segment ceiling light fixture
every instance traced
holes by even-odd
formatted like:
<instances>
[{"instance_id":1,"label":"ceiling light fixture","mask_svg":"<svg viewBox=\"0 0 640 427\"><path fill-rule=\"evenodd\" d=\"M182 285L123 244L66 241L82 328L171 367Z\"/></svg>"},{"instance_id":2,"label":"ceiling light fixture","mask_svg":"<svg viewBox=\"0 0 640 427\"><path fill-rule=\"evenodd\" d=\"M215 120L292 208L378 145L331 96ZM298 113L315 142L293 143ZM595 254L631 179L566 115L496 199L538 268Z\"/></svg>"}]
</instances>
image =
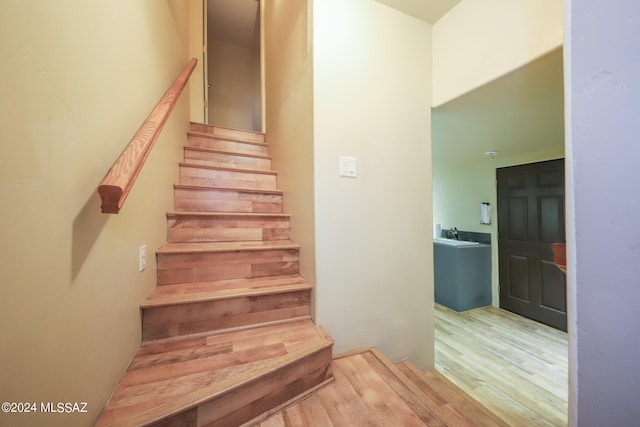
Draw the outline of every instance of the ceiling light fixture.
<instances>
[{"instance_id":1,"label":"ceiling light fixture","mask_svg":"<svg viewBox=\"0 0 640 427\"><path fill-rule=\"evenodd\" d=\"M497 156L498 152L496 151L489 151L484 153L484 155L488 157L490 161L494 161L492 160Z\"/></svg>"}]
</instances>

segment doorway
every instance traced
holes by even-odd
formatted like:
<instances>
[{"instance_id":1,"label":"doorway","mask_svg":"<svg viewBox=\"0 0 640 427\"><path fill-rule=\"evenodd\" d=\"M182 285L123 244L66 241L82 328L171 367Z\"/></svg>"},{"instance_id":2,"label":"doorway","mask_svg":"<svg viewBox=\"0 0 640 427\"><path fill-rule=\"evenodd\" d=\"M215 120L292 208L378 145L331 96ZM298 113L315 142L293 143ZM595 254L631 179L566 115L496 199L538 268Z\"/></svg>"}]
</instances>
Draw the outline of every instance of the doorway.
<instances>
[{"instance_id":1,"label":"doorway","mask_svg":"<svg viewBox=\"0 0 640 427\"><path fill-rule=\"evenodd\" d=\"M497 169L498 203L498 253L499 259L500 307L515 313L548 325L563 331L567 330L566 295L566 276L554 265L551 244L557 242L565 242L565 210L564 159L555 160Z\"/></svg>"},{"instance_id":2,"label":"doorway","mask_svg":"<svg viewBox=\"0 0 640 427\"><path fill-rule=\"evenodd\" d=\"M262 126L261 41L260 2L256 0L204 0L206 13L205 31L206 69L205 73L207 97L205 117L208 123L212 125L255 131L262 131Z\"/></svg>"}]
</instances>

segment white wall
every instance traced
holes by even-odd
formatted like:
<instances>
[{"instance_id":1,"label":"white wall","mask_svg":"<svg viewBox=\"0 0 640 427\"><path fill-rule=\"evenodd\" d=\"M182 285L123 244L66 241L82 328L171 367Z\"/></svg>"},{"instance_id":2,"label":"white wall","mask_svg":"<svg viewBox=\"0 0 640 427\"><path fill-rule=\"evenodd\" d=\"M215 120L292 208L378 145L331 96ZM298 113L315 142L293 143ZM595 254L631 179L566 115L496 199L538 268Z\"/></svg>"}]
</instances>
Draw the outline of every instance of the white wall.
<instances>
[{"instance_id":1,"label":"white wall","mask_svg":"<svg viewBox=\"0 0 640 427\"><path fill-rule=\"evenodd\" d=\"M565 51L567 115L567 176L572 198L568 198L568 281L570 292L570 426L626 426L637 425L640 414L638 399L640 395L640 342L637 337L640 326L640 226L639 158L640 64L639 46L640 34L640 3L634 0L616 0L605 2L594 0L566 0L568 14Z\"/></svg>"},{"instance_id":2,"label":"white wall","mask_svg":"<svg viewBox=\"0 0 640 427\"><path fill-rule=\"evenodd\" d=\"M325 0L314 2L314 143L315 149L317 322L326 327L336 342L336 353L375 345L394 361L407 357L423 368L433 367L433 283L430 133L431 81L431 27L427 24L372 0ZM357 157L358 177L354 179L338 177L338 159L341 154Z\"/></svg>"},{"instance_id":3,"label":"white wall","mask_svg":"<svg viewBox=\"0 0 640 427\"><path fill-rule=\"evenodd\" d=\"M186 5L183 1L87 2L81 0L0 3L0 132L0 191L2 202L0 213L0 401L21 402L87 402L87 414L0 414L0 426L91 426L139 347L141 330L139 303L156 283L154 250L166 241L166 211L173 207L172 183L176 182L179 161L188 126L188 93L184 93L145 164L119 215L102 215L96 190L104 175L188 60L187 51L188 26ZM140 244L147 244L148 264L145 272L138 272L137 255Z\"/></svg>"},{"instance_id":4,"label":"white wall","mask_svg":"<svg viewBox=\"0 0 640 427\"><path fill-rule=\"evenodd\" d=\"M438 106L450 100L501 76L562 45L563 37L563 13L562 2L557 0L464 0L433 25L433 105Z\"/></svg>"}]
</instances>

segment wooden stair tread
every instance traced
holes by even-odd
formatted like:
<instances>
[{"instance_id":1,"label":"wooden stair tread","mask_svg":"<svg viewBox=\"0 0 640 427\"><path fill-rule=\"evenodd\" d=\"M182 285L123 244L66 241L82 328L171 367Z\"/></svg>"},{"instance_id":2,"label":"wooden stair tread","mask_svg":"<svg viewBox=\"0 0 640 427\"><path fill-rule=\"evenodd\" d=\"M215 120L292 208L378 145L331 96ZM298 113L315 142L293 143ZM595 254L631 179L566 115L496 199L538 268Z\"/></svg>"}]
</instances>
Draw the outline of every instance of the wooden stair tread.
<instances>
[{"instance_id":1,"label":"wooden stair tread","mask_svg":"<svg viewBox=\"0 0 640 427\"><path fill-rule=\"evenodd\" d=\"M251 173L267 175L277 175L276 171L256 169L248 169L227 167L206 165L202 164L185 162L178 163L180 167L186 167L202 169L214 170L234 172Z\"/></svg>"},{"instance_id":2,"label":"wooden stair tread","mask_svg":"<svg viewBox=\"0 0 640 427\"><path fill-rule=\"evenodd\" d=\"M185 184L174 184L174 189L182 189L205 190L212 190L234 192L243 192L250 193L267 194L282 195L284 191L280 190L259 189L251 188L232 188L228 187L208 186L195 185Z\"/></svg>"},{"instance_id":3,"label":"wooden stair tread","mask_svg":"<svg viewBox=\"0 0 640 427\"><path fill-rule=\"evenodd\" d=\"M184 150L201 152L214 154L218 154L238 156L242 157L255 158L267 160L272 160L272 156L268 155L264 155L247 153L241 153L230 151L220 150L200 147L190 146L185 146Z\"/></svg>"},{"instance_id":4,"label":"wooden stair tread","mask_svg":"<svg viewBox=\"0 0 640 427\"><path fill-rule=\"evenodd\" d=\"M147 346L141 348L95 426L122 426L147 425L194 408L203 403L240 389L264 378L311 354L330 348L333 344L322 329L317 327L310 321L301 321L294 324L278 325L166 344Z\"/></svg>"},{"instance_id":5,"label":"wooden stair tread","mask_svg":"<svg viewBox=\"0 0 640 427\"><path fill-rule=\"evenodd\" d=\"M312 321L311 315L306 315L284 320L280 320L242 326L239 326L211 331L193 333L182 335L163 338L143 340L140 347L175 344L187 340L192 340L206 338L224 334L234 333L258 328L262 328L276 326L305 321Z\"/></svg>"},{"instance_id":6,"label":"wooden stair tread","mask_svg":"<svg viewBox=\"0 0 640 427\"><path fill-rule=\"evenodd\" d=\"M187 216L192 217L226 218L232 218L236 219L249 218L253 219L260 218L283 219L290 219L292 214L276 213L244 212L223 212L201 211L171 211L166 213L167 217Z\"/></svg>"},{"instance_id":7,"label":"wooden stair tread","mask_svg":"<svg viewBox=\"0 0 640 427\"><path fill-rule=\"evenodd\" d=\"M277 240L273 241L251 241L229 242L208 242L186 243L167 243L157 250L157 254L177 254L200 253L225 252L242 251L282 250L299 249L299 245L289 240Z\"/></svg>"},{"instance_id":8,"label":"wooden stair tread","mask_svg":"<svg viewBox=\"0 0 640 427\"><path fill-rule=\"evenodd\" d=\"M305 279L298 275L288 275L286 276L272 276L244 279L234 279L204 282L187 283L168 286L159 286L153 289L141 306L142 309L175 304L180 304L227 299L242 296L255 296L295 291L310 290L312 286Z\"/></svg>"},{"instance_id":9,"label":"wooden stair tread","mask_svg":"<svg viewBox=\"0 0 640 427\"><path fill-rule=\"evenodd\" d=\"M244 186L240 185L228 186L226 184L205 182L184 182L174 186L174 205L176 211L187 212L192 211L262 213L283 213L283 192L275 188L256 188L249 185Z\"/></svg>"},{"instance_id":10,"label":"wooden stair tread","mask_svg":"<svg viewBox=\"0 0 640 427\"><path fill-rule=\"evenodd\" d=\"M257 146L267 147L269 144L262 142L250 141L223 135L216 135L204 132L195 131L191 130L186 134L189 136L193 136L215 140L222 140L229 141L237 143L246 144Z\"/></svg>"}]
</instances>

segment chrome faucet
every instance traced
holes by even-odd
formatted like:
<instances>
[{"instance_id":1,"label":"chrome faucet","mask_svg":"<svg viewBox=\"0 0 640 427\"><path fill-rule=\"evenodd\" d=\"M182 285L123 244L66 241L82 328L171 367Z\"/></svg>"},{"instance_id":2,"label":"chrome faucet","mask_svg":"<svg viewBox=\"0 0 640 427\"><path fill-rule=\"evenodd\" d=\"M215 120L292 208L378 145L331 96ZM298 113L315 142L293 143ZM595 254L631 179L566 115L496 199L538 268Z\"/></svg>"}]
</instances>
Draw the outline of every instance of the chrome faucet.
<instances>
[{"instance_id":1,"label":"chrome faucet","mask_svg":"<svg viewBox=\"0 0 640 427\"><path fill-rule=\"evenodd\" d=\"M457 227L452 227L449 232L450 233L450 237L456 240L459 240L459 233Z\"/></svg>"}]
</instances>

